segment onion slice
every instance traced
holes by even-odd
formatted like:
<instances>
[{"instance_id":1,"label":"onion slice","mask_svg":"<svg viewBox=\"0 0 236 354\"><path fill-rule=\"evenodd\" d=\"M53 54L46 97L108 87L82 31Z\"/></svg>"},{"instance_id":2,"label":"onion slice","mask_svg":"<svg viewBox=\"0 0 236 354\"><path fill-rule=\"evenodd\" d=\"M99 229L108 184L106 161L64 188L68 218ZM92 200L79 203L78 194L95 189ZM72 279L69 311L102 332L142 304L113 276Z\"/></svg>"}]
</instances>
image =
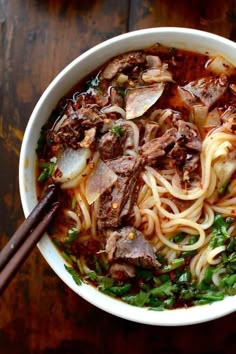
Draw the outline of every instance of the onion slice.
<instances>
[{"instance_id":1,"label":"onion slice","mask_svg":"<svg viewBox=\"0 0 236 354\"><path fill-rule=\"evenodd\" d=\"M117 179L118 178L116 174L101 160L100 160L92 174L88 177L86 184L85 190L85 194L88 204L90 205L97 200L100 196L102 194L110 187L112 186Z\"/></svg>"},{"instance_id":2,"label":"onion slice","mask_svg":"<svg viewBox=\"0 0 236 354\"><path fill-rule=\"evenodd\" d=\"M206 64L206 68L213 73L219 75L225 74L228 75L233 75L231 74L235 73L235 69L233 65L220 55L217 55L217 56L209 60Z\"/></svg>"},{"instance_id":3,"label":"onion slice","mask_svg":"<svg viewBox=\"0 0 236 354\"><path fill-rule=\"evenodd\" d=\"M141 116L160 98L164 90L165 85L163 83L159 83L151 86L141 87L140 87L132 89L128 89L127 91L126 100L126 119L133 119Z\"/></svg>"},{"instance_id":4,"label":"onion slice","mask_svg":"<svg viewBox=\"0 0 236 354\"><path fill-rule=\"evenodd\" d=\"M77 176L83 171L86 166L87 160L90 156L91 153L89 149L85 148L81 148L77 150L71 149L72 148L67 148L62 154L62 155L58 157L57 164L57 168L61 171L61 175L57 176L59 175L53 176L55 181L60 183L64 183L73 179Z\"/></svg>"}]
</instances>

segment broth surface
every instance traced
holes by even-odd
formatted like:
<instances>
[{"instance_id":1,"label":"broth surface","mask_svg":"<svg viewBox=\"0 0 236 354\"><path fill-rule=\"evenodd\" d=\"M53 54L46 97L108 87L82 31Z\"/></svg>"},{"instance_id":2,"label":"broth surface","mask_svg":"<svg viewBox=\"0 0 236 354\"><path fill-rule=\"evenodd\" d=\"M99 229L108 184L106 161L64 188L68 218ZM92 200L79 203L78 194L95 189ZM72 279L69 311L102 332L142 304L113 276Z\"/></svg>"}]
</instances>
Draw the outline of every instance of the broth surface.
<instances>
[{"instance_id":1,"label":"broth surface","mask_svg":"<svg viewBox=\"0 0 236 354\"><path fill-rule=\"evenodd\" d=\"M39 199L43 196L48 186L53 183L60 184L61 209L48 233L67 262L66 268L78 284L82 281L91 283L101 291L135 306L143 306L160 310L167 308L186 307L221 300L227 295L235 295L236 289L236 221L235 217L236 185L236 72L233 65L220 56L213 57L156 44L149 48L125 53L113 58L76 85L58 104L48 121L42 128L37 148L38 164L36 173Z\"/></svg>"}]
</instances>

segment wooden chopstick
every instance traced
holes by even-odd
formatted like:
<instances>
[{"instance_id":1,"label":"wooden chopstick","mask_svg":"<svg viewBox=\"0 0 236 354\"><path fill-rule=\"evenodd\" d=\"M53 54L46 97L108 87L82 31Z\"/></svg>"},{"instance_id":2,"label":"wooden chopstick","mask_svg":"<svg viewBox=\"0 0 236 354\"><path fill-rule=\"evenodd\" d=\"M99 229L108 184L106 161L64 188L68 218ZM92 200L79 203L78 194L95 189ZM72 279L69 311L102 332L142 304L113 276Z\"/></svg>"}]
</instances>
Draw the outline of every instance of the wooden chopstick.
<instances>
[{"instance_id":1,"label":"wooden chopstick","mask_svg":"<svg viewBox=\"0 0 236 354\"><path fill-rule=\"evenodd\" d=\"M2 293L25 260L33 248L38 242L52 220L59 206L59 201L54 202L57 198L57 187L54 185L49 188L48 192L32 211L28 217L14 234L12 237L0 253L0 294Z\"/></svg>"}]
</instances>

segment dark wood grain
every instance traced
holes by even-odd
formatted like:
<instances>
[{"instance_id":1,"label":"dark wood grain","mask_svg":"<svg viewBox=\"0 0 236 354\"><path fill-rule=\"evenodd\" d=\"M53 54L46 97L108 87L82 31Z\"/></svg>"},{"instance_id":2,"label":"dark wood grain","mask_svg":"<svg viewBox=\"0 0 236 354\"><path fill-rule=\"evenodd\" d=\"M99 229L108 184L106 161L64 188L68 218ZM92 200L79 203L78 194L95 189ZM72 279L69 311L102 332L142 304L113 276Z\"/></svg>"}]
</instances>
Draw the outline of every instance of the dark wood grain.
<instances>
[{"instance_id":1,"label":"dark wood grain","mask_svg":"<svg viewBox=\"0 0 236 354\"><path fill-rule=\"evenodd\" d=\"M18 187L18 162L21 143L25 128L32 110L43 91L60 70L77 56L94 45L108 38L131 30L159 26L176 26L196 28L219 34L236 41L236 8L235 1L159 0L91 0L87 1L65 0L0 0L0 177L0 247L1 249L23 220ZM181 328L152 327L134 323L114 317L99 310L76 295L62 283L48 266L37 249L35 249L0 300L0 353L26 354L31 353L42 354L105 353L149 353L169 354L205 353L235 353L235 314L229 315L222 319L203 324Z\"/></svg>"}]
</instances>

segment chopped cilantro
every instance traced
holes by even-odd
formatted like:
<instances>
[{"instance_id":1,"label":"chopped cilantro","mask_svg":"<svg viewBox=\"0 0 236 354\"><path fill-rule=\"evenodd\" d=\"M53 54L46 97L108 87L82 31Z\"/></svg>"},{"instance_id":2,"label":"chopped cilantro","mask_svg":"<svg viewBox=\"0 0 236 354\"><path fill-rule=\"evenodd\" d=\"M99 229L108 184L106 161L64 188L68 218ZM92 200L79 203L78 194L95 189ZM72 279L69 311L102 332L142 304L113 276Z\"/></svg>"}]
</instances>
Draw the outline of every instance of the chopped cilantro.
<instances>
[{"instance_id":1,"label":"chopped cilantro","mask_svg":"<svg viewBox=\"0 0 236 354\"><path fill-rule=\"evenodd\" d=\"M157 287L151 290L151 294L160 298L164 297L165 298L170 295L171 297L178 289L177 285L171 282L172 281L168 281Z\"/></svg>"},{"instance_id":2,"label":"chopped cilantro","mask_svg":"<svg viewBox=\"0 0 236 354\"><path fill-rule=\"evenodd\" d=\"M86 82L87 87L90 88L97 88L100 82L99 78L98 77L97 75L96 77L92 78Z\"/></svg>"},{"instance_id":3,"label":"chopped cilantro","mask_svg":"<svg viewBox=\"0 0 236 354\"><path fill-rule=\"evenodd\" d=\"M215 217L212 227L212 235L209 245L213 248L217 247L222 246L225 242L230 236L227 231L233 220L232 218L228 218L224 219L221 215L217 214Z\"/></svg>"},{"instance_id":4,"label":"chopped cilantro","mask_svg":"<svg viewBox=\"0 0 236 354\"><path fill-rule=\"evenodd\" d=\"M114 127L110 130L119 137L121 138L123 136L124 132L121 126L117 125L116 126L112 126Z\"/></svg>"},{"instance_id":5,"label":"chopped cilantro","mask_svg":"<svg viewBox=\"0 0 236 354\"><path fill-rule=\"evenodd\" d=\"M138 294L134 295L127 295L122 297L122 300L130 304L135 306L142 307L147 303L150 295L150 292L145 292L141 290Z\"/></svg>"}]
</instances>

